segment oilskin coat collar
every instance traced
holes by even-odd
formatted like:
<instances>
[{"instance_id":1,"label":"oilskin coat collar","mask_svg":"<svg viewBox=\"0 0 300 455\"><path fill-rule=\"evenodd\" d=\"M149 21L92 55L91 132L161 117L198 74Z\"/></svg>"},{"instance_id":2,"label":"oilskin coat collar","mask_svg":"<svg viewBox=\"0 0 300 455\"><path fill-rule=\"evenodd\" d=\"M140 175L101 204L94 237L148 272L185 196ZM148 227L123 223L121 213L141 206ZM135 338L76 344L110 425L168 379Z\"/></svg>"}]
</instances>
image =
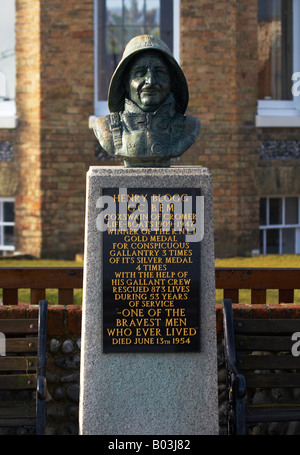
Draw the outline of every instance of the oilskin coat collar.
<instances>
[{"instance_id":1,"label":"oilskin coat collar","mask_svg":"<svg viewBox=\"0 0 300 455\"><path fill-rule=\"evenodd\" d=\"M160 105L156 111L151 112L147 112L147 113L138 107L135 103L128 99L125 99L125 107L123 115L127 113L138 114L150 115L155 116L161 114L167 114L171 117L174 117L176 113L175 107L175 103L173 94L171 93L168 97L163 104Z\"/></svg>"}]
</instances>

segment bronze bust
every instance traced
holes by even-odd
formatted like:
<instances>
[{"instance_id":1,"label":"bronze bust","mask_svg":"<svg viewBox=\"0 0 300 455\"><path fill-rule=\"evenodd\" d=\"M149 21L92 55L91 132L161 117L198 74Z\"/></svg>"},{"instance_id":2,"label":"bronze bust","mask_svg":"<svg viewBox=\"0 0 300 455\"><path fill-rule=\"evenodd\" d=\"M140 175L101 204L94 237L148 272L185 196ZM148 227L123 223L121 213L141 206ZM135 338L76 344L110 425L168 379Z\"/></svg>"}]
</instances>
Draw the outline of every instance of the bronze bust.
<instances>
[{"instance_id":1,"label":"bronze bust","mask_svg":"<svg viewBox=\"0 0 300 455\"><path fill-rule=\"evenodd\" d=\"M103 117L98 117L94 122L93 127L95 134L104 150L109 154L123 159L126 167L169 167L171 158L180 156L193 144L200 128L200 122L196 118L184 115L188 102L189 97L187 84L184 74L165 43L158 38L148 35L134 37L127 45L121 60L114 73L111 80L108 95L108 105L111 114Z\"/></svg>"}]
</instances>

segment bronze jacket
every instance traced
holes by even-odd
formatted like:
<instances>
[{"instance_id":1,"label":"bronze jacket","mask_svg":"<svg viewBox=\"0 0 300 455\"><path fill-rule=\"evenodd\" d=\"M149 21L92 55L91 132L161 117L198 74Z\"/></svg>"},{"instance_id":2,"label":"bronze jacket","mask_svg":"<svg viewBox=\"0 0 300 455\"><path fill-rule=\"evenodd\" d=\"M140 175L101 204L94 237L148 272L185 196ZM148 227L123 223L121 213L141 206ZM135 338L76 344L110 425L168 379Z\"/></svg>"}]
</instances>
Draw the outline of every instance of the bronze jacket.
<instances>
[{"instance_id":1,"label":"bronze jacket","mask_svg":"<svg viewBox=\"0 0 300 455\"><path fill-rule=\"evenodd\" d=\"M126 99L124 111L120 113L115 113L102 117L96 119L93 126L95 134L104 150L109 154L122 158L127 166L152 166L154 165L165 166L169 165L170 158L179 156L187 150L195 140L200 127L200 122L195 118L181 115L175 111L175 105L173 95L170 95L166 101L154 112L147 113L143 111L134 103Z\"/></svg>"}]
</instances>

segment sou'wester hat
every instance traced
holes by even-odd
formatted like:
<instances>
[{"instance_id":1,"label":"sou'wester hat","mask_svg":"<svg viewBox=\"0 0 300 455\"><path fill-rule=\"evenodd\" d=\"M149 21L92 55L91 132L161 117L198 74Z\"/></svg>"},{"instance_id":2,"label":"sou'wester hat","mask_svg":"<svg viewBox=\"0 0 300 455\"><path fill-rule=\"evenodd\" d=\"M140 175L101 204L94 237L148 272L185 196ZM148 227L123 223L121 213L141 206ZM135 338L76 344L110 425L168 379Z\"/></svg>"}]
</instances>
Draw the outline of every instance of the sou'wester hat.
<instances>
[{"instance_id":1,"label":"sou'wester hat","mask_svg":"<svg viewBox=\"0 0 300 455\"><path fill-rule=\"evenodd\" d=\"M131 60L139 53L146 50L160 51L166 59L170 67L171 78L173 95L174 95L176 109L179 113L184 114L188 104L189 97L187 81L182 70L166 44L160 39L154 36L148 35L141 35L133 38L126 46L121 60L112 76L108 92L108 105L110 112L120 112L124 110L124 103L126 95L124 83L124 73Z\"/></svg>"}]
</instances>

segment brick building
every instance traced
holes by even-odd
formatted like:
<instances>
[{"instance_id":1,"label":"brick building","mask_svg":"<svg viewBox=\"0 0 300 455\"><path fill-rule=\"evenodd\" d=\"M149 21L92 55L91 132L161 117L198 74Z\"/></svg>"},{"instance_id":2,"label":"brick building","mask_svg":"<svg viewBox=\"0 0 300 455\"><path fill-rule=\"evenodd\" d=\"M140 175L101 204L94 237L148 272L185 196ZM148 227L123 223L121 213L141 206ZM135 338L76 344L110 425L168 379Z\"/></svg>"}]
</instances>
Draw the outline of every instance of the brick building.
<instances>
[{"instance_id":1,"label":"brick building","mask_svg":"<svg viewBox=\"0 0 300 455\"><path fill-rule=\"evenodd\" d=\"M75 254L83 251L86 171L92 165L121 165L99 149L89 123L90 116L106 114L107 82L125 44L131 36L146 32L159 33L172 48L184 71L189 85L190 99L187 113L201 120L201 130L196 142L175 164L206 166L212 171L214 183L215 244L217 256L245 255L259 249L262 253L300 253L300 136L300 106L296 73L300 71L300 0L133 0L16 0L13 15L15 19L15 63L16 71L15 94L6 93L2 80L11 83L11 73L6 73L6 49L0 49L0 250L14 250L40 257L73 258Z\"/></svg>"}]
</instances>

